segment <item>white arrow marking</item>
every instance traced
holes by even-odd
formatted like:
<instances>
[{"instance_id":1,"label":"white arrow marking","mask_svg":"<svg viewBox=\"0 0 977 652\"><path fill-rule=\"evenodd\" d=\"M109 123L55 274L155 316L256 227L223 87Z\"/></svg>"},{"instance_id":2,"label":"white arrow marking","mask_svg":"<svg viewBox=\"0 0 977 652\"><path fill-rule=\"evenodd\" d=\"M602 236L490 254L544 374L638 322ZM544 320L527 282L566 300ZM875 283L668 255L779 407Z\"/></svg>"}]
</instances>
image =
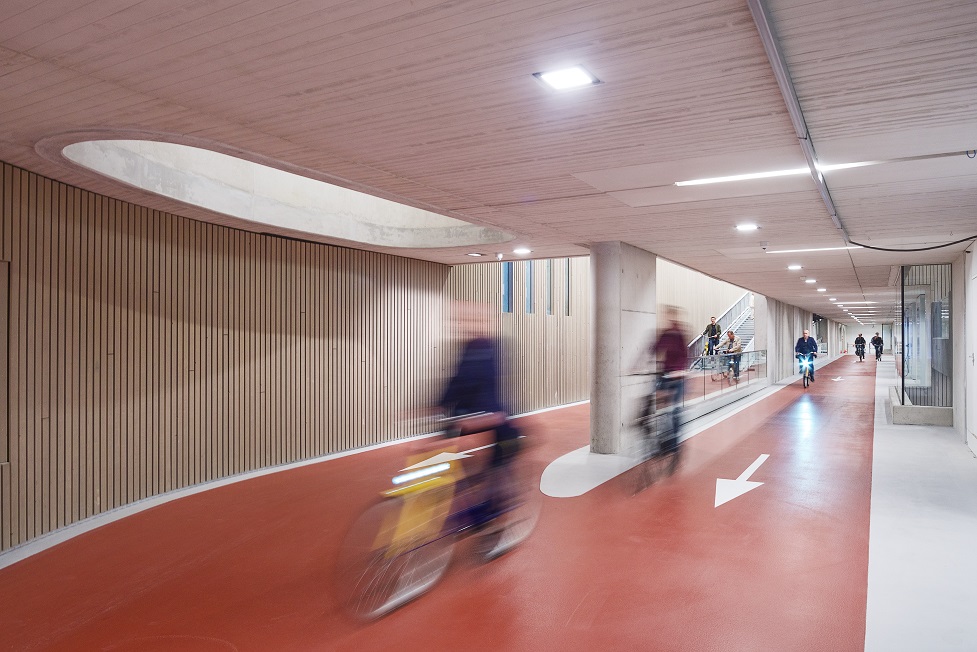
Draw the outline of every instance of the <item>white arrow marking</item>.
<instances>
[{"instance_id":1,"label":"white arrow marking","mask_svg":"<svg viewBox=\"0 0 977 652\"><path fill-rule=\"evenodd\" d=\"M837 377L832 379L833 382L837 382L843 380L843 378L841 377Z\"/></svg>"},{"instance_id":2,"label":"white arrow marking","mask_svg":"<svg viewBox=\"0 0 977 652\"><path fill-rule=\"evenodd\" d=\"M747 479L769 458L769 454L762 454L735 480L721 479L717 479L715 505L717 507L752 490L764 483L760 482L750 481Z\"/></svg>"},{"instance_id":3,"label":"white arrow marking","mask_svg":"<svg viewBox=\"0 0 977 652\"><path fill-rule=\"evenodd\" d=\"M494 446L494 444L487 445L455 453L447 452L442 452L427 459L400 470L405 471L424 467L465 458L471 457L471 453Z\"/></svg>"}]
</instances>

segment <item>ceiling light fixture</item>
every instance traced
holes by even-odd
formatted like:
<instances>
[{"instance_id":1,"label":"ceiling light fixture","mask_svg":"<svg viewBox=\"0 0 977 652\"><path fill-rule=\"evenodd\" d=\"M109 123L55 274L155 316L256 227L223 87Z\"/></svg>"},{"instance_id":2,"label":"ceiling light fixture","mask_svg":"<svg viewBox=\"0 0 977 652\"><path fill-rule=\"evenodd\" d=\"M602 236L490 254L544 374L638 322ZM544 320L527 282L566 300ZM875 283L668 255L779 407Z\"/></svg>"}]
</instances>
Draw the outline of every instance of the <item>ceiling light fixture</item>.
<instances>
[{"instance_id":1,"label":"ceiling light fixture","mask_svg":"<svg viewBox=\"0 0 977 652\"><path fill-rule=\"evenodd\" d=\"M828 299L833 302L834 302L838 299L832 297L832 298Z\"/></svg>"},{"instance_id":2,"label":"ceiling light fixture","mask_svg":"<svg viewBox=\"0 0 977 652\"><path fill-rule=\"evenodd\" d=\"M802 175L811 173L811 169L807 167L773 171L750 173L717 177L705 178L675 182L675 186L689 186L750 180ZM863 162L836 164L818 164L817 169L822 172L859 167L875 165L881 161L867 161Z\"/></svg>"},{"instance_id":3,"label":"ceiling light fixture","mask_svg":"<svg viewBox=\"0 0 977 652\"><path fill-rule=\"evenodd\" d=\"M581 66L574 66L570 68L547 72L541 72L533 73L533 76L544 83L551 88L557 90L563 90L582 87L602 83L597 78Z\"/></svg>"},{"instance_id":4,"label":"ceiling light fixture","mask_svg":"<svg viewBox=\"0 0 977 652\"><path fill-rule=\"evenodd\" d=\"M788 270L795 271L802 269L802 266L798 264L792 264L787 267Z\"/></svg>"},{"instance_id":5,"label":"ceiling light fixture","mask_svg":"<svg viewBox=\"0 0 977 652\"><path fill-rule=\"evenodd\" d=\"M476 253L472 252L474 253L468 253L465 255L472 257L481 257L484 255L480 253Z\"/></svg>"},{"instance_id":6,"label":"ceiling light fixture","mask_svg":"<svg viewBox=\"0 0 977 652\"><path fill-rule=\"evenodd\" d=\"M816 279L807 279L806 278L805 283L812 284L817 282Z\"/></svg>"},{"instance_id":7,"label":"ceiling light fixture","mask_svg":"<svg viewBox=\"0 0 977 652\"><path fill-rule=\"evenodd\" d=\"M735 227L738 231L744 232L748 232L755 231L759 229L758 225L750 223L746 223L744 224L740 224Z\"/></svg>"},{"instance_id":8,"label":"ceiling light fixture","mask_svg":"<svg viewBox=\"0 0 977 652\"><path fill-rule=\"evenodd\" d=\"M864 248L860 246L845 246L843 247L811 248L807 249L774 250L774 251L767 250L765 253L769 254L790 253L816 252L823 251L833 251L855 249Z\"/></svg>"},{"instance_id":9,"label":"ceiling light fixture","mask_svg":"<svg viewBox=\"0 0 977 652\"><path fill-rule=\"evenodd\" d=\"M518 248L517 248L513 250L514 255L515 254L521 255L525 255L533 252L529 249L524 247Z\"/></svg>"},{"instance_id":10,"label":"ceiling light fixture","mask_svg":"<svg viewBox=\"0 0 977 652\"><path fill-rule=\"evenodd\" d=\"M826 292L826 289L824 288L818 288L817 291L820 292Z\"/></svg>"}]
</instances>

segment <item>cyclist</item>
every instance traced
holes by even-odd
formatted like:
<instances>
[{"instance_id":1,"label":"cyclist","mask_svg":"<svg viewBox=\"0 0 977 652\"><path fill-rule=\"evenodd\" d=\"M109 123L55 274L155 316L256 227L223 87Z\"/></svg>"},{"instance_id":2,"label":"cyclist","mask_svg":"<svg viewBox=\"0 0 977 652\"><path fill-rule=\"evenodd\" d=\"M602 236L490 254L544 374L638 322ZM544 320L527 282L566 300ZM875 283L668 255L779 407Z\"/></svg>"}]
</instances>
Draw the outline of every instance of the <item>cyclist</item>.
<instances>
[{"instance_id":1,"label":"cyclist","mask_svg":"<svg viewBox=\"0 0 977 652\"><path fill-rule=\"evenodd\" d=\"M679 309L671 305L664 310L667 326L661 331L657 340L651 347L651 353L658 356L659 369L662 373L657 385L658 389L667 392L673 405L673 436L671 442L662 442L666 448L678 445L678 439L680 419L680 409L684 398L685 388L685 378L689 364L686 332L682 322Z\"/></svg>"},{"instance_id":2,"label":"cyclist","mask_svg":"<svg viewBox=\"0 0 977 652\"><path fill-rule=\"evenodd\" d=\"M862 359L864 356L864 349L866 345L866 341L861 333L859 333L858 337L855 339L856 355L859 359L859 361L863 361ZM861 352L859 352L859 347L861 347Z\"/></svg>"},{"instance_id":3,"label":"cyclist","mask_svg":"<svg viewBox=\"0 0 977 652\"><path fill-rule=\"evenodd\" d=\"M883 341L878 332L876 332L874 337L870 340L875 349L877 361L881 361L883 345Z\"/></svg>"},{"instance_id":4,"label":"cyclist","mask_svg":"<svg viewBox=\"0 0 977 652\"><path fill-rule=\"evenodd\" d=\"M448 435L471 434L492 428L495 437L488 477L489 513L496 514L502 507L502 488L495 485L495 479L518 452L520 432L508 419L508 411L503 404L500 394L501 376L500 371L501 355L497 341L490 335L488 305L466 305L459 302L455 308L455 317L462 337L466 340L455 372L448 382L438 405L451 417L477 413L486 413L487 419L479 419L480 426L475 430L450 433Z\"/></svg>"},{"instance_id":5,"label":"cyclist","mask_svg":"<svg viewBox=\"0 0 977 652\"><path fill-rule=\"evenodd\" d=\"M731 330L727 330L727 338L720 346L720 352L728 355L732 363L734 379L738 380L740 375L740 364L742 352L742 343L740 338Z\"/></svg>"},{"instance_id":6,"label":"cyclist","mask_svg":"<svg viewBox=\"0 0 977 652\"><path fill-rule=\"evenodd\" d=\"M813 358L817 358L818 346L817 341L809 336L809 330L805 329L802 337L798 339L795 345L795 353L799 356L811 356L809 377L811 382L815 382Z\"/></svg>"},{"instance_id":7,"label":"cyclist","mask_svg":"<svg viewBox=\"0 0 977 652\"><path fill-rule=\"evenodd\" d=\"M702 334L703 336L707 337L707 355L713 355L721 337L722 331L720 324L718 324L715 317L711 317L711 323L707 325Z\"/></svg>"}]
</instances>

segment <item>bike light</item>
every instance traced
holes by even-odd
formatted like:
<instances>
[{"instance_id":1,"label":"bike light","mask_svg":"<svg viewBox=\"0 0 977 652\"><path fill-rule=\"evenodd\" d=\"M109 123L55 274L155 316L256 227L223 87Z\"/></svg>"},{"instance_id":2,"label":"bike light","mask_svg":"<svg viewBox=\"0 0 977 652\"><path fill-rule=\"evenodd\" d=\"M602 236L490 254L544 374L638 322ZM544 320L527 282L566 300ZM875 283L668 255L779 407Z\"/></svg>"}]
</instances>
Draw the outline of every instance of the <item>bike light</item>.
<instances>
[{"instance_id":1,"label":"bike light","mask_svg":"<svg viewBox=\"0 0 977 652\"><path fill-rule=\"evenodd\" d=\"M447 471L450 467L450 463L443 463L419 469L403 474L396 476L392 479L393 484L398 485L442 472Z\"/></svg>"}]
</instances>

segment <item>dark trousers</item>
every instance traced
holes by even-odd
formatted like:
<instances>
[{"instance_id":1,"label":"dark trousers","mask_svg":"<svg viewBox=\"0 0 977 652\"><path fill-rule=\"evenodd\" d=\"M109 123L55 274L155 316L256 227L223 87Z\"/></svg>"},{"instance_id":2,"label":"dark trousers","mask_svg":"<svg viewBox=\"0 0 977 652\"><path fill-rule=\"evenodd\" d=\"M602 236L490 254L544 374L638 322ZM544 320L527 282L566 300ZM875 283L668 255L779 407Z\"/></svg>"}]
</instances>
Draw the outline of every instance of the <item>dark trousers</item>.
<instances>
[{"instance_id":1,"label":"dark trousers","mask_svg":"<svg viewBox=\"0 0 977 652\"><path fill-rule=\"evenodd\" d=\"M719 342L719 337L718 336L714 337L708 337L708 345L707 354L712 356L715 352Z\"/></svg>"},{"instance_id":2,"label":"dark trousers","mask_svg":"<svg viewBox=\"0 0 977 652\"><path fill-rule=\"evenodd\" d=\"M680 419L682 407L684 401L685 387L685 383L684 378L667 378L661 377L658 382L658 391L669 394L668 400L674 407L672 413L673 430L672 433L672 441L665 444L668 446L673 446L677 443L680 427Z\"/></svg>"}]
</instances>

